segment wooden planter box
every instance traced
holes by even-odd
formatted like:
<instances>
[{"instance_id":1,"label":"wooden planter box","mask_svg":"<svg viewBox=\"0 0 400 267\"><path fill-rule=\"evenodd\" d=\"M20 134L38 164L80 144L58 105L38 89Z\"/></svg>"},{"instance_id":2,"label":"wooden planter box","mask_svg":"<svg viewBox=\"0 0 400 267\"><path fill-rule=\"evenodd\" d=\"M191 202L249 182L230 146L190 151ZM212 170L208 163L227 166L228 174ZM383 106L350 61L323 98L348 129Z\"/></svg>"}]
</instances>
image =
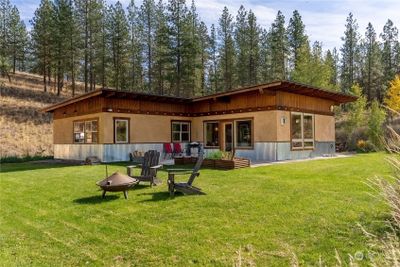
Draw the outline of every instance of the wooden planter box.
<instances>
[{"instance_id":1,"label":"wooden planter box","mask_svg":"<svg viewBox=\"0 0 400 267\"><path fill-rule=\"evenodd\" d=\"M209 159L204 159L202 165L202 167L204 167L216 169L228 170L241 168L250 167L250 162L248 159L240 158L236 158L232 160ZM196 164L197 158L193 157L178 157L174 159L176 165Z\"/></svg>"},{"instance_id":2,"label":"wooden planter box","mask_svg":"<svg viewBox=\"0 0 400 267\"><path fill-rule=\"evenodd\" d=\"M196 163L197 159L196 157L177 157L173 159L175 160L174 161L176 165L180 165L191 164Z\"/></svg>"},{"instance_id":3,"label":"wooden planter box","mask_svg":"<svg viewBox=\"0 0 400 267\"><path fill-rule=\"evenodd\" d=\"M232 160L207 159L204 159L202 166L205 167L219 169L228 170L241 168L250 167L250 162L248 159L240 158L236 158Z\"/></svg>"}]
</instances>

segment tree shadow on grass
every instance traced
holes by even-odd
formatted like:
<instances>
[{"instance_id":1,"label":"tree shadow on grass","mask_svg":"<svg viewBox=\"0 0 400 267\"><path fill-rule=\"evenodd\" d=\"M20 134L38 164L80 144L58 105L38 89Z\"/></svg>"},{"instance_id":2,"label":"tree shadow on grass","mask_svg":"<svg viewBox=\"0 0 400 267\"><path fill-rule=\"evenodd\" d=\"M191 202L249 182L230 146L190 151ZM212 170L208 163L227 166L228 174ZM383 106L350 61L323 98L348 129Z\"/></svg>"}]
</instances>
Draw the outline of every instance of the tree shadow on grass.
<instances>
[{"instance_id":1,"label":"tree shadow on grass","mask_svg":"<svg viewBox=\"0 0 400 267\"><path fill-rule=\"evenodd\" d=\"M80 198L73 200L73 202L79 204L83 204L90 205L103 203L115 200L120 198L120 196L118 195L112 194L114 195L106 195L104 199L103 199L101 195L92 196L88 197Z\"/></svg>"}]
</instances>

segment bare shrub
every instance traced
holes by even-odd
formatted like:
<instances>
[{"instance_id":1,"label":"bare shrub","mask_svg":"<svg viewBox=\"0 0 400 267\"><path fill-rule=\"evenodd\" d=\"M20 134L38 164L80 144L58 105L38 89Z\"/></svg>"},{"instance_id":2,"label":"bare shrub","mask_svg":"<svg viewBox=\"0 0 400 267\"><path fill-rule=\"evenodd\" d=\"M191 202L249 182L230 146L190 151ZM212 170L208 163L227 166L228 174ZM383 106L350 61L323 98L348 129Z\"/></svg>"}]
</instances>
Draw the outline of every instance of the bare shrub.
<instances>
[{"instance_id":1,"label":"bare shrub","mask_svg":"<svg viewBox=\"0 0 400 267\"><path fill-rule=\"evenodd\" d=\"M390 210L390 218L387 223L389 226L390 230L385 232L384 236L376 236L364 230L365 233L370 239L371 250L377 251L376 257L371 258L371 262L373 266L400 266L400 187L400 136L396 131L389 127L387 137L385 141L386 150L391 154L387 158L387 160L393 169L393 175L389 178L380 177L369 181L369 185L378 192L378 196L387 204Z\"/></svg>"}]
</instances>

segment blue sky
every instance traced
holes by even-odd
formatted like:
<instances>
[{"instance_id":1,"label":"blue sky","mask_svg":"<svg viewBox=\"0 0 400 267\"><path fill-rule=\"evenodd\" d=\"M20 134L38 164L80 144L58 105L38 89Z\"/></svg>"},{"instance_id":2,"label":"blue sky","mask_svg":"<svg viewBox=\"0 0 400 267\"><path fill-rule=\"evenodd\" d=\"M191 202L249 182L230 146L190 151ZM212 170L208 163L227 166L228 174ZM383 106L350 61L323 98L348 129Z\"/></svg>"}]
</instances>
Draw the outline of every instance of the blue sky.
<instances>
[{"instance_id":1,"label":"blue sky","mask_svg":"<svg viewBox=\"0 0 400 267\"><path fill-rule=\"evenodd\" d=\"M269 28L271 23L274 19L278 10L282 11L286 17L287 23L294 9L298 9L306 25L306 31L312 41L318 40L322 42L325 49L336 47L340 48L346 18L349 12L353 13L359 24L359 32L363 34L368 22L372 22L378 35L382 30L384 25L389 17L399 29L400 27L400 0L292 0L268 0L268 1L256 0L196 0L196 5L201 18L204 21L209 25L216 24L224 6L227 6L234 17L240 5L244 5L246 9L252 9L257 17L259 24L265 28ZM29 21L32 17L35 10L38 6L41 0L11 0L12 4L17 6L20 11L22 18L29 28ZM131 0L122 0L121 2L126 6ZM107 0L111 5L117 1ZM136 4L140 5L141 0L135 0ZM191 0L186 0L189 5Z\"/></svg>"}]
</instances>

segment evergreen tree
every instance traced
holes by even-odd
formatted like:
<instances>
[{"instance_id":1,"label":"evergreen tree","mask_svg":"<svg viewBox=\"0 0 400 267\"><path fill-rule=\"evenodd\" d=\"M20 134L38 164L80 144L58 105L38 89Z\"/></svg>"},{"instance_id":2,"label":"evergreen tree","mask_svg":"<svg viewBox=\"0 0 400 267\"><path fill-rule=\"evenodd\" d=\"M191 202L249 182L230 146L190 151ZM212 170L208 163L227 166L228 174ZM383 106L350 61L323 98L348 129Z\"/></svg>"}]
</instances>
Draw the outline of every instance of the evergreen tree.
<instances>
[{"instance_id":1,"label":"evergreen tree","mask_svg":"<svg viewBox=\"0 0 400 267\"><path fill-rule=\"evenodd\" d=\"M358 49L358 42L359 38L358 33L358 25L356 21L353 17L353 15L351 12L347 18L346 29L344 33L344 37L342 37L343 45L340 50L342 55L341 64L341 76L340 74L341 82L341 88L342 92L349 92L349 90L356 80L356 75L357 71L356 68L356 64Z\"/></svg>"},{"instance_id":2,"label":"evergreen tree","mask_svg":"<svg viewBox=\"0 0 400 267\"><path fill-rule=\"evenodd\" d=\"M367 98L368 102L371 102L373 98L380 96L382 88L382 75L383 77L381 62L381 56L380 51L379 44L376 38L376 34L374 29L371 23L369 23L366 29L365 36L362 46L364 63L362 69L362 75L363 73L362 81L362 85L365 91Z\"/></svg>"},{"instance_id":3,"label":"evergreen tree","mask_svg":"<svg viewBox=\"0 0 400 267\"><path fill-rule=\"evenodd\" d=\"M210 64L208 74L209 72L209 93L214 93L220 90L219 83L220 78L219 77L218 66L219 68L218 53L218 45L216 33L215 26L214 24L211 25L210 36L210 44L209 48L210 60Z\"/></svg>"},{"instance_id":4,"label":"evergreen tree","mask_svg":"<svg viewBox=\"0 0 400 267\"><path fill-rule=\"evenodd\" d=\"M286 66L287 68L288 50L288 44L287 33L285 27L285 18L281 11L278 11L277 16L275 20L272 24L268 35L269 39L269 43L271 59L271 75L273 80L285 80L287 77L287 71Z\"/></svg>"},{"instance_id":5,"label":"evergreen tree","mask_svg":"<svg viewBox=\"0 0 400 267\"><path fill-rule=\"evenodd\" d=\"M367 102L366 98L362 94L362 88L358 84L354 84L351 88L350 91L353 95L359 97L356 101L348 104L348 116L347 120L345 124L345 130L347 134L349 142L354 139L352 136L358 128L365 125L366 117L365 113ZM355 147L355 144L351 144L349 145Z\"/></svg>"},{"instance_id":6,"label":"evergreen tree","mask_svg":"<svg viewBox=\"0 0 400 267\"><path fill-rule=\"evenodd\" d=\"M32 26L31 34L32 38L33 53L36 58L37 66L35 66L43 76L44 91L47 92L47 76L49 81L51 76L52 48L53 37L52 35L54 12L53 6L49 0L42 0L39 7L35 12L34 17L31 22Z\"/></svg>"},{"instance_id":7,"label":"evergreen tree","mask_svg":"<svg viewBox=\"0 0 400 267\"><path fill-rule=\"evenodd\" d=\"M130 58L129 76L130 86L132 90L143 90L143 69L142 65L143 61L143 45L141 37L142 37L143 27L140 19L140 15L139 10L136 6L133 0L131 1L128 7L129 38L129 60ZM147 78L151 80L150 72L147 73ZM150 53L152 53L152 44L150 44ZM148 83L148 90L151 83ZM150 61L150 70L152 65Z\"/></svg>"},{"instance_id":8,"label":"evergreen tree","mask_svg":"<svg viewBox=\"0 0 400 267\"><path fill-rule=\"evenodd\" d=\"M198 94L200 90L200 74L199 67L201 66L200 61L201 49L200 45L199 30L199 23L198 16L194 2L193 0L191 6L184 19L183 27L182 50L182 88L184 91L183 96L190 96Z\"/></svg>"},{"instance_id":9,"label":"evergreen tree","mask_svg":"<svg viewBox=\"0 0 400 267\"><path fill-rule=\"evenodd\" d=\"M303 45L299 50L297 66L292 73L292 79L296 81L312 85L317 87L328 88L334 89L334 85L331 84L332 74L332 70L331 66L327 63L327 59L324 58L322 50L322 46L320 42L315 42L311 50L308 45Z\"/></svg>"},{"instance_id":10,"label":"evergreen tree","mask_svg":"<svg viewBox=\"0 0 400 267\"><path fill-rule=\"evenodd\" d=\"M272 66L271 60L272 60L270 44L269 40L270 40L269 34L267 30L263 29L261 33L260 40L260 80L263 84L264 83L272 81L271 64Z\"/></svg>"},{"instance_id":11,"label":"evergreen tree","mask_svg":"<svg viewBox=\"0 0 400 267\"><path fill-rule=\"evenodd\" d=\"M260 53L260 28L257 22L255 14L250 10L248 14L247 21L247 25L246 36L248 51L248 58L246 66L247 66L247 74L248 72L247 84L253 85L258 83L259 79L260 65L260 59L259 61Z\"/></svg>"},{"instance_id":12,"label":"evergreen tree","mask_svg":"<svg viewBox=\"0 0 400 267\"><path fill-rule=\"evenodd\" d=\"M228 11L227 7L224 7L222 14L219 20L218 37L220 44L219 48L220 62L219 66L220 68L222 83L221 87L225 90L231 90L234 86L234 72L235 56L233 34L234 33L233 28L232 16Z\"/></svg>"},{"instance_id":13,"label":"evergreen tree","mask_svg":"<svg viewBox=\"0 0 400 267\"><path fill-rule=\"evenodd\" d=\"M234 25L235 26L234 35L235 44L236 64L235 69L237 81L236 83L240 86L244 86L248 84L249 78L248 64L249 58L249 52L247 30L248 30L247 17L247 12L242 4L241 5L236 16L236 21Z\"/></svg>"},{"instance_id":14,"label":"evergreen tree","mask_svg":"<svg viewBox=\"0 0 400 267\"><path fill-rule=\"evenodd\" d=\"M302 20L301 16L297 10L294 10L292 16L289 21L288 30L287 28L288 34L288 43L290 54L290 60L289 67L291 71L296 68L299 59L299 55L301 47L302 47L308 43L308 37L305 33L305 26Z\"/></svg>"},{"instance_id":15,"label":"evergreen tree","mask_svg":"<svg viewBox=\"0 0 400 267\"><path fill-rule=\"evenodd\" d=\"M377 100L373 100L371 104L370 110L368 118L368 132L367 130L368 137L371 142L374 146L376 150L381 150L383 147L384 129L383 125L385 121L386 117L386 115L385 111L381 108L379 103Z\"/></svg>"},{"instance_id":16,"label":"evergreen tree","mask_svg":"<svg viewBox=\"0 0 400 267\"><path fill-rule=\"evenodd\" d=\"M145 87L147 92L153 92L153 67L154 61L153 57L154 51L153 53L154 47L154 39L156 27L156 9L155 5L154 0L144 0L141 6L140 11L140 20L141 24L145 56L144 55L145 77Z\"/></svg>"},{"instance_id":17,"label":"evergreen tree","mask_svg":"<svg viewBox=\"0 0 400 267\"><path fill-rule=\"evenodd\" d=\"M128 86L127 72L129 59L128 56L128 48L129 35L128 24L124 9L123 8L121 3L117 2L116 4L110 6L109 17L108 29L110 50L112 55L112 63L111 72L112 76L111 81L111 85L115 87L117 90L121 89L126 90Z\"/></svg>"},{"instance_id":18,"label":"evergreen tree","mask_svg":"<svg viewBox=\"0 0 400 267\"><path fill-rule=\"evenodd\" d=\"M97 85L100 84L104 87L103 84L103 80L110 79L107 76L109 65L108 61L110 61L111 55L110 51L107 51L107 42L110 37L107 31L108 23L108 13L109 9L106 4L104 0L91 0L91 8L90 6L91 13L89 17L89 67L89 90L95 90ZM126 24L125 27L129 27Z\"/></svg>"},{"instance_id":19,"label":"evergreen tree","mask_svg":"<svg viewBox=\"0 0 400 267\"><path fill-rule=\"evenodd\" d=\"M3 61L7 59L8 57L10 52L9 45L9 41L11 38L10 26L11 22L11 12L12 8L11 4L9 0L0 0L0 55L3 59Z\"/></svg>"},{"instance_id":20,"label":"evergreen tree","mask_svg":"<svg viewBox=\"0 0 400 267\"><path fill-rule=\"evenodd\" d=\"M20 70L23 68L26 51L26 47L28 42L28 36L24 22L20 18L18 9L14 6L11 10L10 15L9 34L10 32L9 40L7 41L10 49L8 49L12 58L12 65L13 73L15 73L18 64L20 66Z\"/></svg>"},{"instance_id":21,"label":"evergreen tree","mask_svg":"<svg viewBox=\"0 0 400 267\"><path fill-rule=\"evenodd\" d=\"M157 17L156 26L155 38L154 59L154 67L155 71L154 78L159 94L161 95L171 93L166 90L170 87L171 77L172 61L172 57L170 51L171 46L169 36L169 31L167 17L164 4L163 4L162 0L159 0L156 9L156 19Z\"/></svg>"},{"instance_id":22,"label":"evergreen tree","mask_svg":"<svg viewBox=\"0 0 400 267\"><path fill-rule=\"evenodd\" d=\"M336 91L340 90L339 86L338 85L338 72L339 56L335 47L332 51L332 52L329 50L327 51L325 59L325 63L330 72L329 84L330 84L332 89Z\"/></svg>"},{"instance_id":23,"label":"evergreen tree","mask_svg":"<svg viewBox=\"0 0 400 267\"><path fill-rule=\"evenodd\" d=\"M53 64L55 69L56 77L57 91L57 95L59 95L64 85L64 75L69 70L73 68L71 64L75 65L75 62L71 62L71 60L76 61L72 57L76 54L75 49L76 49L75 42L75 33L76 25L74 22L72 2L69 0L54 0L54 15L52 32L53 36L52 48L53 58Z\"/></svg>"},{"instance_id":24,"label":"evergreen tree","mask_svg":"<svg viewBox=\"0 0 400 267\"><path fill-rule=\"evenodd\" d=\"M200 24L198 28L200 56L199 54L200 61L199 68L198 67L200 74L200 92L203 96L206 91L207 83L207 70L209 63L209 57L210 59L209 50L210 41L209 39L207 27L205 23L204 22L200 22Z\"/></svg>"},{"instance_id":25,"label":"evergreen tree","mask_svg":"<svg viewBox=\"0 0 400 267\"><path fill-rule=\"evenodd\" d=\"M181 96L183 92L182 79L184 70L183 65L183 41L185 29L184 30L185 18L187 15L187 7L184 0L169 0L168 5L168 12L169 10L168 18L169 22L170 46L170 51L173 58L173 65L174 65L171 77L171 87L174 88L175 93L173 93L177 96Z\"/></svg>"},{"instance_id":26,"label":"evergreen tree","mask_svg":"<svg viewBox=\"0 0 400 267\"><path fill-rule=\"evenodd\" d=\"M94 90L96 85L95 69L102 68L95 65L101 64L102 55L98 55L96 54L102 51L103 39L103 7L103 2L100 0L75 0L75 3L77 12L77 16L80 20L78 25L81 25L81 35L83 46L82 48L84 56L83 63L83 72L84 76L85 92Z\"/></svg>"},{"instance_id":27,"label":"evergreen tree","mask_svg":"<svg viewBox=\"0 0 400 267\"><path fill-rule=\"evenodd\" d=\"M384 84L387 85L394 77L398 68L396 65L396 47L398 43L398 30L390 19L384 26L382 34L380 35L383 41L382 57L383 73ZM378 97L381 102L385 94L385 90L382 90Z\"/></svg>"}]
</instances>

